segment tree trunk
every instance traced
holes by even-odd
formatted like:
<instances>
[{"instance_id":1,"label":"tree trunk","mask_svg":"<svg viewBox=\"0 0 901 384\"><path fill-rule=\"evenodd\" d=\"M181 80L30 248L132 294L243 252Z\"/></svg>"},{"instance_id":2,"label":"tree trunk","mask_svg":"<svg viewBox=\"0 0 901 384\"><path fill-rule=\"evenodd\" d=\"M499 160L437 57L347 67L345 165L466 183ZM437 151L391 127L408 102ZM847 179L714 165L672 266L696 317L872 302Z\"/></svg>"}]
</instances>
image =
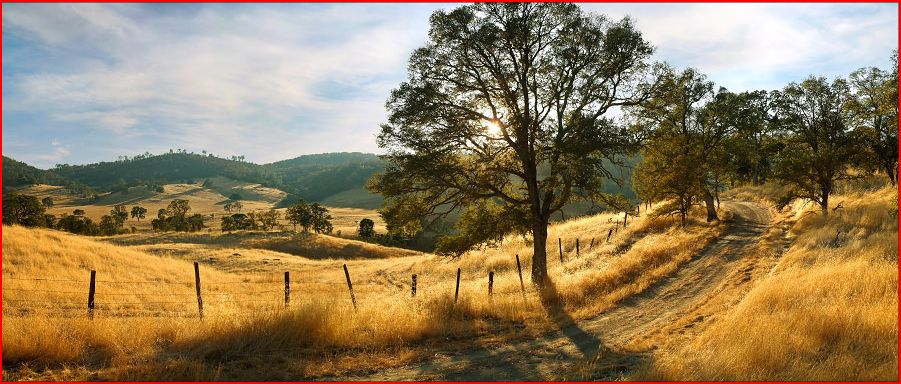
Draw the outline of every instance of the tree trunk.
<instances>
[{"instance_id":1,"label":"tree trunk","mask_svg":"<svg viewBox=\"0 0 901 384\"><path fill-rule=\"evenodd\" d=\"M828 211L829 193L828 189L826 187L822 187L821 190L821 197L820 204L823 215L826 216L828 215Z\"/></svg>"},{"instance_id":2,"label":"tree trunk","mask_svg":"<svg viewBox=\"0 0 901 384\"><path fill-rule=\"evenodd\" d=\"M532 282L540 289L544 287L547 280L547 251L546 246L548 233L547 230L547 223L541 223L538 220L533 226L533 243L532 274Z\"/></svg>"},{"instance_id":3,"label":"tree trunk","mask_svg":"<svg viewBox=\"0 0 901 384\"><path fill-rule=\"evenodd\" d=\"M703 195L707 212L707 216L706 221L709 222L716 220L718 220L714 199L712 195L706 187L703 188L704 192Z\"/></svg>"}]
</instances>

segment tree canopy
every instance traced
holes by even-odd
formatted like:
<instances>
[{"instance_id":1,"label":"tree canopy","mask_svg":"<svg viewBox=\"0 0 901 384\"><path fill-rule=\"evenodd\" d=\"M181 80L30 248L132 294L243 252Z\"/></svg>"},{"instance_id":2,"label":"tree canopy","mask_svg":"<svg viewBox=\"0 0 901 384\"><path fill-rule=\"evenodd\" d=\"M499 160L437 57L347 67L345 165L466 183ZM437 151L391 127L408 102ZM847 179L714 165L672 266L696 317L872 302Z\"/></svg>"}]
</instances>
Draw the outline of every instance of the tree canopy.
<instances>
[{"instance_id":1,"label":"tree canopy","mask_svg":"<svg viewBox=\"0 0 901 384\"><path fill-rule=\"evenodd\" d=\"M542 287L547 275L545 247L549 217L573 200L594 198L602 183L615 177L608 164L622 164L623 156L635 150L637 144L628 130L607 116L611 109L636 104L650 93L644 79L652 49L628 18L613 22L602 16L584 13L574 4L546 3L481 3L433 13L430 22L429 42L411 54L408 79L392 92L386 104L390 116L377 139L389 164L384 174L376 176L370 187L389 199L383 214L390 229L417 229L422 217L444 214L459 207L497 205L490 211L496 218L489 234L482 231L462 231L439 252L456 254L512 230L533 234L532 281ZM501 220L497 217L513 215L524 220Z\"/></svg>"}]
</instances>

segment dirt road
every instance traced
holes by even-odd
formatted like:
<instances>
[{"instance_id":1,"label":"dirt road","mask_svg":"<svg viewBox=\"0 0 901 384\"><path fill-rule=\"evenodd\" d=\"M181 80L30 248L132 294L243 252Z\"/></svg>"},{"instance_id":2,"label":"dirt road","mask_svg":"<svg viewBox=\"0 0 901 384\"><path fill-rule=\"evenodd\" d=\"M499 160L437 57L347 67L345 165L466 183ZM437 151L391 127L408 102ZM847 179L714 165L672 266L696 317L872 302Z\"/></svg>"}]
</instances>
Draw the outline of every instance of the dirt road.
<instances>
[{"instance_id":1,"label":"dirt road","mask_svg":"<svg viewBox=\"0 0 901 384\"><path fill-rule=\"evenodd\" d=\"M748 263L741 262L751 255L760 236L771 224L772 219L767 209L750 202L723 202L734 214L734 221L726 231L674 274L594 318L575 322L566 317L558 320L560 331L544 338L505 345L488 345L453 354L437 354L429 361L382 371L371 375L334 378L342 380L401 381L417 380L438 381L549 381L576 378L581 367L591 366L593 371L588 373L590 379L617 380L641 365L649 354L624 352L622 346L676 324L688 327L703 319L695 309L718 294L726 281L740 275Z\"/></svg>"}]
</instances>

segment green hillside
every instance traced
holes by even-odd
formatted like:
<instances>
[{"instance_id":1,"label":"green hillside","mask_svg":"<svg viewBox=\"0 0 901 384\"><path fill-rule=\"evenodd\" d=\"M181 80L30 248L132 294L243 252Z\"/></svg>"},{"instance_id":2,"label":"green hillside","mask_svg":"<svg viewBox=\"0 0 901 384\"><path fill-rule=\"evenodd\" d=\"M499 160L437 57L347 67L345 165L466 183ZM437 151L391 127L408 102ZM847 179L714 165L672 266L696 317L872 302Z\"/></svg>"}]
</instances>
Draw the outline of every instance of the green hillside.
<instances>
[{"instance_id":1,"label":"green hillside","mask_svg":"<svg viewBox=\"0 0 901 384\"><path fill-rule=\"evenodd\" d=\"M7 157L3 159L3 187L12 188L35 184L46 184L59 185L75 188L84 193L90 190L98 192L119 191L123 192L130 188L148 186L159 188L164 184L209 182L210 188L225 187L221 178L256 184L281 190L291 195L290 199L302 198L307 201L320 202L327 201L334 206L358 208L372 208L380 206L382 197L370 194L364 190L365 183L374 173L385 169L376 155L363 153L332 153L308 155L264 165L200 154L178 152L158 155L141 155L116 161L81 165L59 165L49 170L42 170Z\"/></svg>"}]
</instances>

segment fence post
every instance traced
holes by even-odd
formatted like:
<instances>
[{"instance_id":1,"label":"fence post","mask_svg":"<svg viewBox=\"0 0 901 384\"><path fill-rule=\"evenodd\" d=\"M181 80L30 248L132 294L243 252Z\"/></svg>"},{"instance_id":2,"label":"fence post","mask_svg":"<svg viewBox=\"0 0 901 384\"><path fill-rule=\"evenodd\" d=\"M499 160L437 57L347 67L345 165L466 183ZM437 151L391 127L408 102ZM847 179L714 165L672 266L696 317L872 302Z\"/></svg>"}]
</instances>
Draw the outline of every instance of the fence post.
<instances>
[{"instance_id":1,"label":"fence post","mask_svg":"<svg viewBox=\"0 0 901 384\"><path fill-rule=\"evenodd\" d=\"M198 303L199 317L202 321L203 317L203 303L201 293L200 277L199 270L199 266L198 262L194 262L195 282L197 301Z\"/></svg>"},{"instance_id":2,"label":"fence post","mask_svg":"<svg viewBox=\"0 0 901 384\"><path fill-rule=\"evenodd\" d=\"M578 238L576 240L576 256L579 257L580 253L580 242Z\"/></svg>"},{"instance_id":3,"label":"fence post","mask_svg":"<svg viewBox=\"0 0 901 384\"><path fill-rule=\"evenodd\" d=\"M623 227L625 230L627 223L628 213L626 212L624 212L624 216Z\"/></svg>"},{"instance_id":4,"label":"fence post","mask_svg":"<svg viewBox=\"0 0 901 384\"><path fill-rule=\"evenodd\" d=\"M344 263L343 268L345 273L346 279L346 280L353 305L356 312L357 308L357 307L352 285L347 266Z\"/></svg>"},{"instance_id":5,"label":"fence post","mask_svg":"<svg viewBox=\"0 0 901 384\"><path fill-rule=\"evenodd\" d=\"M595 241L595 238L593 237L592 236L589 248L592 249L593 249L593 245Z\"/></svg>"},{"instance_id":6,"label":"fence post","mask_svg":"<svg viewBox=\"0 0 901 384\"><path fill-rule=\"evenodd\" d=\"M562 244L562 239L558 237L558 243L559 255L561 264L563 263Z\"/></svg>"},{"instance_id":7,"label":"fence post","mask_svg":"<svg viewBox=\"0 0 901 384\"><path fill-rule=\"evenodd\" d=\"M285 271L284 276L284 305L286 309L289 307L290 297L290 277L289 271Z\"/></svg>"},{"instance_id":8,"label":"fence post","mask_svg":"<svg viewBox=\"0 0 901 384\"><path fill-rule=\"evenodd\" d=\"M96 282L95 278L96 276L96 271L91 269L90 274L89 292L88 299L88 314L90 319L93 320L94 316L94 308L95 306L94 301Z\"/></svg>"},{"instance_id":9,"label":"fence post","mask_svg":"<svg viewBox=\"0 0 901 384\"><path fill-rule=\"evenodd\" d=\"M493 291L494 275L494 271L490 271L488 277L489 277L488 282L488 295L492 297Z\"/></svg>"},{"instance_id":10,"label":"fence post","mask_svg":"<svg viewBox=\"0 0 901 384\"><path fill-rule=\"evenodd\" d=\"M458 268L456 282L455 294L454 299L454 303L456 304L458 300L459 288L461 272L461 270L462 269Z\"/></svg>"},{"instance_id":11,"label":"fence post","mask_svg":"<svg viewBox=\"0 0 901 384\"><path fill-rule=\"evenodd\" d=\"M516 254L516 260L519 277L519 278L521 285L521 290L524 297L525 295L525 291L523 279L522 275L521 266L520 260L518 254Z\"/></svg>"},{"instance_id":12,"label":"fence post","mask_svg":"<svg viewBox=\"0 0 901 384\"><path fill-rule=\"evenodd\" d=\"M613 231L612 227L608 232L608 234L605 242L609 243L609 240L613 232Z\"/></svg>"},{"instance_id":13,"label":"fence post","mask_svg":"<svg viewBox=\"0 0 901 384\"><path fill-rule=\"evenodd\" d=\"M416 296L417 284L417 275L413 273L412 278L411 290L412 296L410 297L414 297Z\"/></svg>"}]
</instances>

